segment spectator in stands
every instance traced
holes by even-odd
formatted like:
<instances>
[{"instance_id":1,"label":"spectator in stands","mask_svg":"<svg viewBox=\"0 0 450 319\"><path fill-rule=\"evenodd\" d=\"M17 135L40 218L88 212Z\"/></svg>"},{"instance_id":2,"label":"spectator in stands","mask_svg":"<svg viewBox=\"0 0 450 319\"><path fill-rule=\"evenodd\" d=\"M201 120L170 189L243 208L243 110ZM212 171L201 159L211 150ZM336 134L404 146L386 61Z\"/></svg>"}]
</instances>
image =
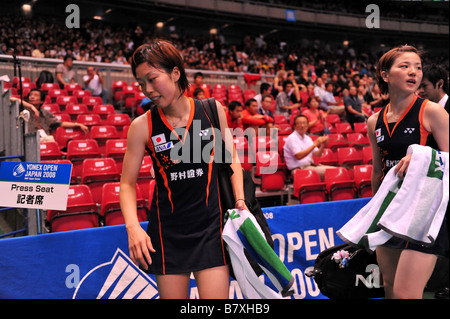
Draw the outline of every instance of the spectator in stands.
<instances>
[{"instance_id":1,"label":"spectator in stands","mask_svg":"<svg viewBox=\"0 0 450 319\"><path fill-rule=\"evenodd\" d=\"M58 64L56 67L56 77L57 83L59 83L61 89L64 89L65 84L71 84L75 83L75 72L72 68L73 62L73 57L70 55L66 55L63 60L63 64Z\"/></svg>"},{"instance_id":2,"label":"spectator in stands","mask_svg":"<svg viewBox=\"0 0 450 319\"><path fill-rule=\"evenodd\" d=\"M200 99L204 99L206 98L204 89L203 89L199 87L198 87L194 90L193 94L193 98Z\"/></svg>"},{"instance_id":3,"label":"spectator in stands","mask_svg":"<svg viewBox=\"0 0 450 319\"><path fill-rule=\"evenodd\" d=\"M290 93L290 98L293 104L301 102L300 87L295 78L294 71L290 70L288 70L287 73L287 79L291 81L293 85L293 90L291 94Z\"/></svg>"},{"instance_id":4,"label":"spectator in stands","mask_svg":"<svg viewBox=\"0 0 450 319\"><path fill-rule=\"evenodd\" d=\"M254 99L257 101L258 105L258 109L261 110L262 106L261 104L262 98L263 95L270 94L271 90L271 86L269 83L265 82L260 84L260 93L255 96Z\"/></svg>"},{"instance_id":5,"label":"spectator in stands","mask_svg":"<svg viewBox=\"0 0 450 319\"><path fill-rule=\"evenodd\" d=\"M60 126L67 128L80 128L85 134L89 133L89 128L83 124L64 121L62 122L47 110L41 108L45 100L44 95L39 89L31 89L28 95L27 100L23 102L24 107L30 111L30 118L28 122L28 132L33 132L38 131L40 135L40 142L55 141L50 132ZM11 97L11 102L16 101L21 102L19 98Z\"/></svg>"},{"instance_id":6,"label":"spectator in stands","mask_svg":"<svg viewBox=\"0 0 450 319\"><path fill-rule=\"evenodd\" d=\"M357 89L355 86L351 86L349 90L349 94L348 96L344 98L344 102L346 113L346 118L347 120L351 125L353 128L353 123L358 122L365 122L366 120L366 115L363 113L361 101L359 99L357 95Z\"/></svg>"},{"instance_id":7,"label":"spectator in stands","mask_svg":"<svg viewBox=\"0 0 450 319\"><path fill-rule=\"evenodd\" d=\"M242 122L242 113L243 109L242 104L238 101L231 101L228 106L228 112L226 112L228 127L233 130L239 128L243 130L244 130L244 128Z\"/></svg>"},{"instance_id":8,"label":"spectator in stands","mask_svg":"<svg viewBox=\"0 0 450 319\"><path fill-rule=\"evenodd\" d=\"M273 112L272 113L271 109L273 98L270 94L265 94L262 96L261 107L262 108L258 108L258 113L263 115L267 115L271 117L273 121L275 120Z\"/></svg>"},{"instance_id":9,"label":"spectator in stands","mask_svg":"<svg viewBox=\"0 0 450 319\"><path fill-rule=\"evenodd\" d=\"M298 108L302 107L300 103L292 103L290 97L290 95L293 91L294 90L292 81L288 80L287 80L283 82L283 91L279 93L276 97L276 111L277 113L286 115L288 117L292 109Z\"/></svg>"},{"instance_id":10,"label":"spectator in stands","mask_svg":"<svg viewBox=\"0 0 450 319\"><path fill-rule=\"evenodd\" d=\"M283 91L284 91L284 87L283 83L287 80L287 74L285 70L279 70L273 81L273 86L271 92L272 96L277 97L277 95Z\"/></svg>"},{"instance_id":11,"label":"spectator in stands","mask_svg":"<svg viewBox=\"0 0 450 319\"><path fill-rule=\"evenodd\" d=\"M423 68L423 78L419 89L420 91L419 95L424 98L428 99L433 102L437 103L443 106L447 112L449 112L448 79L448 73L443 67L433 64L432 65L428 65Z\"/></svg>"},{"instance_id":12,"label":"spectator in stands","mask_svg":"<svg viewBox=\"0 0 450 319\"><path fill-rule=\"evenodd\" d=\"M85 88L90 91L92 96L98 96L102 98L103 102L103 104L107 104L107 98L108 92L107 90L103 88L103 82L104 84L103 78L100 74L98 68L94 69L94 67L88 67L87 70L87 75L83 76L83 80L85 85Z\"/></svg>"},{"instance_id":13,"label":"spectator in stands","mask_svg":"<svg viewBox=\"0 0 450 319\"><path fill-rule=\"evenodd\" d=\"M263 115L258 113L258 107L257 103L255 99L251 98L245 102L245 108L242 113L242 122L245 131L248 128L253 128L256 136L258 132L258 128L269 128L273 127L273 118L268 115Z\"/></svg>"},{"instance_id":14,"label":"spectator in stands","mask_svg":"<svg viewBox=\"0 0 450 319\"><path fill-rule=\"evenodd\" d=\"M328 136L320 136L314 141L306 134L309 127L308 119L305 115L301 114L295 117L294 122L294 132L291 133L286 140L283 150L286 165L289 170L302 169L311 169L317 171L323 181L324 172L327 168L331 168L331 166L321 165L322 164L317 165L314 163L313 156L319 157L322 156L324 148L325 148L328 142Z\"/></svg>"},{"instance_id":15,"label":"spectator in stands","mask_svg":"<svg viewBox=\"0 0 450 319\"><path fill-rule=\"evenodd\" d=\"M307 105L309 108L302 113L308 118L308 133L316 135L323 135L326 127L325 124L325 120L328 115L330 111L324 111L318 108L319 106L319 98L314 96L309 97Z\"/></svg>"},{"instance_id":16,"label":"spectator in stands","mask_svg":"<svg viewBox=\"0 0 450 319\"><path fill-rule=\"evenodd\" d=\"M325 91L324 89L321 93L322 95L320 97L319 108L330 113L331 114L337 114L340 116L344 114L345 110L345 109L344 105L339 105L339 104L336 100L335 96L333 94L334 87L332 83L327 83L325 86Z\"/></svg>"},{"instance_id":17,"label":"spectator in stands","mask_svg":"<svg viewBox=\"0 0 450 319\"><path fill-rule=\"evenodd\" d=\"M366 101L370 106L371 110L373 110L374 106L380 103L382 99L382 94L381 96L380 90L378 84L375 83L370 90L366 96Z\"/></svg>"},{"instance_id":18,"label":"spectator in stands","mask_svg":"<svg viewBox=\"0 0 450 319\"><path fill-rule=\"evenodd\" d=\"M205 94L205 98L209 98L210 97L210 93L208 89L203 85L204 76L202 72L196 72L194 75L194 80L189 87L189 91L188 96L193 97L193 94L196 88L201 88L203 89Z\"/></svg>"}]
</instances>

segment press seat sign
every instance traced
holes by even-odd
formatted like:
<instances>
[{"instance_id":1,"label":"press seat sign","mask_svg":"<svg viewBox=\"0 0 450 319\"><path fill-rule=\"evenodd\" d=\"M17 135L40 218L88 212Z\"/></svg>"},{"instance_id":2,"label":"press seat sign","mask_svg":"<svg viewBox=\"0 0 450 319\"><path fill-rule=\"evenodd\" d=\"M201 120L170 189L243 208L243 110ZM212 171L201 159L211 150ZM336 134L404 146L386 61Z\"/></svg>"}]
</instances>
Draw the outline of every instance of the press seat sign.
<instances>
[{"instance_id":1,"label":"press seat sign","mask_svg":"<svg viewBox=\"0 0 450 319\"><path fill-rule=\"evenodd\" d=\"M72 166L71 164L41 163L19 162L2 162L0 168L0 206L7 207L30 208L43 209L66 210Z\"/></svg>"}]
</instances>

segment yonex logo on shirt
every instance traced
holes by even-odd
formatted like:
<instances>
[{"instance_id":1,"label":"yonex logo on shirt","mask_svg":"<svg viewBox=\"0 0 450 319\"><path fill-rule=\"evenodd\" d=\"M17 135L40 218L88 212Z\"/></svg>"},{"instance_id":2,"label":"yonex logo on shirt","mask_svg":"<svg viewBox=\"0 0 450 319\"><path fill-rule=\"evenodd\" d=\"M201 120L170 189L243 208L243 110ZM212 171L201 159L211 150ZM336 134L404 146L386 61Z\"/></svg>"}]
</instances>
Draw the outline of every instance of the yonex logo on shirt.
<instances>
[{"instance_id":1,"label":"yonex logo on shirt","mask_svg":"<svg viewBox=\"0 0 450 319\"><path fill-rule=\"evenodd\" d=\"M415 128L406 128L404 131L405 134L409 133L410 134L414 132Z\"/></svg>"}]
</instances>

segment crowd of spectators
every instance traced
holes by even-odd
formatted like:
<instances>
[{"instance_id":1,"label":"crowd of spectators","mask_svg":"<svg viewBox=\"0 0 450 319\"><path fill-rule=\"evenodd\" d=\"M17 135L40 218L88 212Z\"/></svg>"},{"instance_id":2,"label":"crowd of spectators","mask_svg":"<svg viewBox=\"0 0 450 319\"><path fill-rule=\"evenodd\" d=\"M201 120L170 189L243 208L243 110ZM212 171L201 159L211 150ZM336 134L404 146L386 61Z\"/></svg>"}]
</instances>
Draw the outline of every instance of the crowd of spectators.
<instances>
[{"instance_id":1,"label":"crowd of spectators","mask_svg":"<svg viewBox=\"0 0 450 319\"><path fill-rule=\"evenodd\" d=\"M81 28L68 28L49 19L2 16L0 20L0 54L12 54L12 48L17 56L29 56L43 58L57 58L62 59L67 55L72 55L74 60L126 64L136 47L156 37L165 37L170 39L182 53L186 63L186 68L204 70L255 73L274 75L280 70L293 70L297 76L305 69L327 70L332 73L364 70L372 71L381 52L360 52L349 46L340 45L332 46L317 40L306 40L289 43L281 41L275 37L266 38L262 35L244 35L240 45L228 43L220 34L216 35L192 36L182 31L178 33L158 34L156 30L147 30L139 26L112 25L103 21L93 20L84 21ZM433 62L448 65L448 56L435 57Z\"/></svg>"}]
</instances>

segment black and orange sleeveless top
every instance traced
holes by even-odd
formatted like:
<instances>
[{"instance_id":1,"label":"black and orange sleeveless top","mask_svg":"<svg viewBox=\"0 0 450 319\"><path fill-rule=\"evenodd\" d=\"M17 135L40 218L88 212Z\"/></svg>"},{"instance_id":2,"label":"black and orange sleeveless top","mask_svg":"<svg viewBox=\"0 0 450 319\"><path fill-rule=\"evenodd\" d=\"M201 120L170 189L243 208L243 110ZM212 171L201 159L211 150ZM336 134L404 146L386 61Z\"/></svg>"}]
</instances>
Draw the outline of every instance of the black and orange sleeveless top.
<instances>
[{"instance_id":1,"label":"black and orange sleeveless top","mask_svg":"<svg viewBox=\"0 0 450 319\"><path fill-rule=\"evenodd\" d=\"M190 97L191 109L189 120L186 127L173 129L159 107L155 107L147 111L147 115L149 131L149 141L146 149L152 159L156 182L156 186L151 209L166 212L170 214L176 213L181 214L185 212L205 208L212 202L215 207L218 202L217 171L216 165L213 161L214 157L214 149L215 134L211 124L199 100L194 100Z\"/></svg>"},{"instance_id":2,"label":"black and orange sleeveless top","mask_svg":"<svg viewBox=\"0 0 450 319\"><path fill-rule=\"evenodd\" d=\"M382 180L389 170L397 164L406 154L409 145L416 144L432 146L432 134L426 130L423 125L423 114L427 100L415 96L405 112L397 122L388 123L387 118L387 112L390 104L386 105L380 112L377 121L375 129L375 133L382 161L383 168L382 169L383 173L381 179Z\"/></svg>"}]
</instances>

